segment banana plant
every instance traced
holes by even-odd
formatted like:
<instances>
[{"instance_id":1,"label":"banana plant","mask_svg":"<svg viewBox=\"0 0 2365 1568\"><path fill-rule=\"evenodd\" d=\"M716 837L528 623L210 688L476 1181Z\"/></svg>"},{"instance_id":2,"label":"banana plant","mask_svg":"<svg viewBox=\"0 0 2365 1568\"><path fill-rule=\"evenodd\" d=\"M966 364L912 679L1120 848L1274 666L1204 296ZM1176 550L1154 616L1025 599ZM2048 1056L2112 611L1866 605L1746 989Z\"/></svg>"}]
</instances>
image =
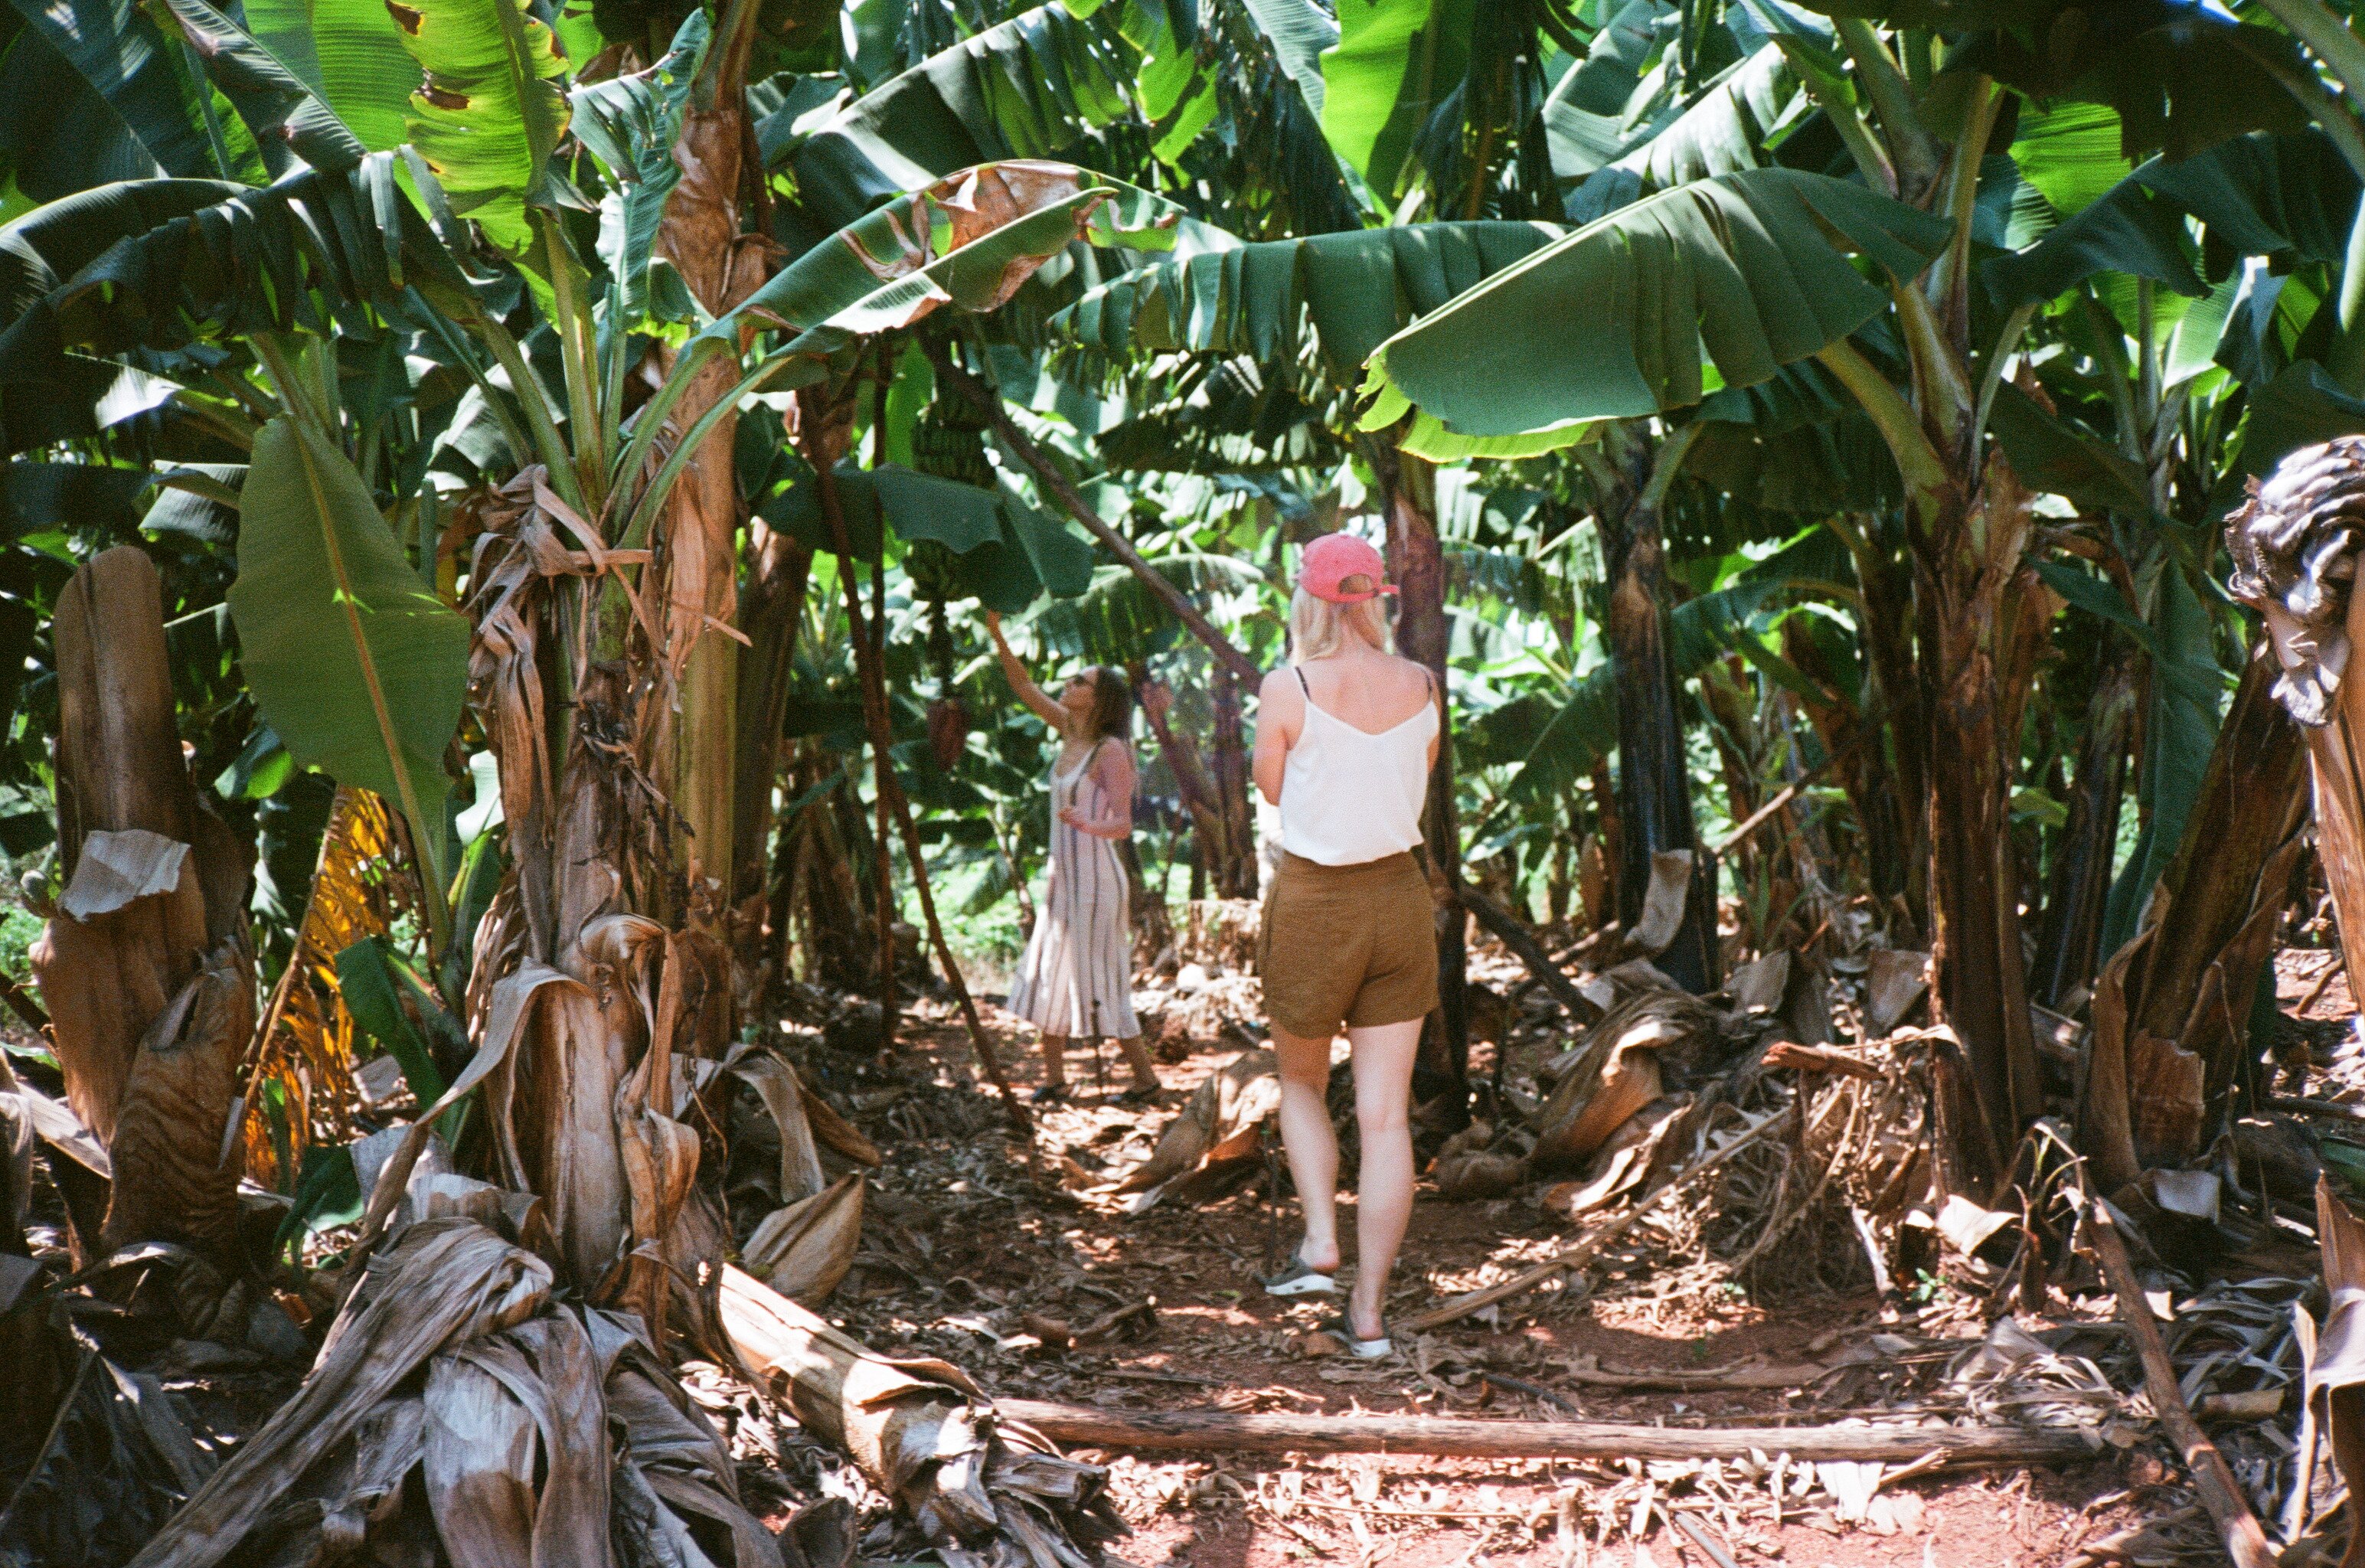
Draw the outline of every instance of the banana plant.
<instances>
[{"instance_id":1,"label":"banana plant","mask_svg":"<svg viewBox=\"0 0 2365 1568\"><path fill-rule=\"evenodd\" d=\"M1796 28L1777 36L1865 184L1846 186L1793 171L1760 168L1678 187L1606 216L1397 335L1373 358L1374 420L1418 409L1466 436L1487 437L1689 408L1713 385L1754 386L1810 357L1869 418L1894 458L1904 486L1909 554L1920 604L1928 748L1900 774L1926 780L1931 908L1938 953L1938 993L1965 1047L1963 1077L1950 1092L1956 1170L1974 1189L2001 1180L2007 1149L2042 1104L2042 1080L2028 1029L2010 820L2012 754L2000 679L2043 622L2023 558L2031 536L2027 486L1989 427L2006 363L2037 313L2035 303L1994 308L1974 262L1984 161L2015 85L2114 106L2124 154L2198 152L2257 126L2282 127L2325 90L2281 34L2164 4L2143 23L2155 47L2118 70L2088 45L2061 55L2030 50L2045 18L1950 6L1946 26L1981 29L1983 74L1933 79L1909 68L1929 49L1928 17L1894 6L1891 33L1854 17L1838 17L1829 48ZM1515 321L1568 319L1575 328L1513 368L1496 350ZM1834 238L1878 263L1877 286L1849 268ZM1634 300L1631 313L1586 308L1604 298Z\"/></svg>"}]
</instances>

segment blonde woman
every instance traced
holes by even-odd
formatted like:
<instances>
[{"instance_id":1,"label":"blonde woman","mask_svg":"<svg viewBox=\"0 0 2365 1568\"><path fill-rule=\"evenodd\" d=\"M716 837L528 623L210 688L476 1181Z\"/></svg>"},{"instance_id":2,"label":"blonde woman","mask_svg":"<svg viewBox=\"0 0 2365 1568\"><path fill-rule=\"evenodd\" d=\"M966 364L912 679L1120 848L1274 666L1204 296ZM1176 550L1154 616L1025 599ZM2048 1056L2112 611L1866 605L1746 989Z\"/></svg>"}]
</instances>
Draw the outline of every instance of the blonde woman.
<instances>
[{"instance_id":1,"label":"blonde woman","mask_svg":"<svg viewBox=\"0 0 2365 1568\"><path fill-rule=\"evenodd\" d=\"M999 613L987 612L986 623L1006 678L1022 702L1053 727L1063 743L1050 777L1052 816L1048 876L1008 1009L1041 1031L1045 1081L1032 1098L1042 1103L1065 1098L1067 1038L1078 1035L1115 1036L1132 1071L1133 1086L1119 1102L1137 1105L1155 1100L1160 1083L1131 1005L1129 880L1116 845L1130 835L1137 774L1130 742L1132 696L1123 671L1090 666L1066 681L1056 700L1038 686L1004 640Z\"/></svg>"},{"instance_id":2,"label":"blonde woman","mask_svg":"<svg viewBox=\"0 0 2365 1568\"><path fill-rule=\"evenodd\" d=\"M1408 1119L1411 1075L1423 1019L1438 1000L1432 897L1418 858L1427 785L1443 730L1442 695L1427 667L1394 655L1381 596L1391 594L1379 552L1362 540L1334 532L1306 546L1291 609L1292 664L1262 682L1253 772L1262 795L1279 808L1283 855L1263 910L1259 963L1282 1085L1281 1132L1304 1208L1305 1238L1288 1267L1264 1282L1276 1296L1335 1292L1340 1257L1335 1209L1339 1154L1326 1103L1332 1042L1343 1026L1351 1044L1361 1146L1357 1272L1344 1318L1327 1326L1356 1356L1376 1360L1393 1350L1381 1317L1388 1277L1409 1222L1415 1178Z\"/></svg>"}]
</instances>

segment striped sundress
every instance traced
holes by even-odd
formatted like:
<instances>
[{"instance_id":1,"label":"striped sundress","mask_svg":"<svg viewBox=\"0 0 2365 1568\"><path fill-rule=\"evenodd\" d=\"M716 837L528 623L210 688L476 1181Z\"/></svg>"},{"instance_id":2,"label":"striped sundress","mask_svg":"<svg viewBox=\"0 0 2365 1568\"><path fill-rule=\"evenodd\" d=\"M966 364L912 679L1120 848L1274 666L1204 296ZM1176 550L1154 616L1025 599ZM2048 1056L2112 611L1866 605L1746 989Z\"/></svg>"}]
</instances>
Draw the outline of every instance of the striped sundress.
<instances>
[{"instance_id":1,"label":"striped sundress","mask_svg":"<svg viewBox=\"0 0 2365 1568\"><path fill-rule=\"evenodd\" d=\"M1104 792L1089 772L1097 746L1070 772L1052 771L1049 872L1035 925L1007 1009L1049 1036L1126 1038L1140 1032L1130 1001L1129 883L1115 841L1084 833L1059 819L1061 809L1075 805L1088 817L1097 817L1105 808Z\"/></svg>"}]
</instances>

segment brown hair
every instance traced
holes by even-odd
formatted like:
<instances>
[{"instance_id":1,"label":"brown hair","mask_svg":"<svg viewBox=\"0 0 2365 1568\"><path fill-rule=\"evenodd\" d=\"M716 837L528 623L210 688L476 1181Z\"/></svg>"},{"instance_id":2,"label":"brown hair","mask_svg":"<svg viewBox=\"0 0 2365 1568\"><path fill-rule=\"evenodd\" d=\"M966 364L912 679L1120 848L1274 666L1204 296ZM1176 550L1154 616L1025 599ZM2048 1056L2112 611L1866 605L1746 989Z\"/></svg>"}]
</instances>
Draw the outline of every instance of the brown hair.
<instances>
[{"instance_id":1,"label":"brown hair","mask_svg":"<svg viewBox=\"0 0 2365 1568\"><path fill-rule=\"evenodd\" d=\"M1093 738L1130 739L1134 700L1130 683L1124 670L1112 666L1091 666L1082 673L1093 681L1093 701L1085 722L1088 734Z\"/></svg>"}]
</instances>

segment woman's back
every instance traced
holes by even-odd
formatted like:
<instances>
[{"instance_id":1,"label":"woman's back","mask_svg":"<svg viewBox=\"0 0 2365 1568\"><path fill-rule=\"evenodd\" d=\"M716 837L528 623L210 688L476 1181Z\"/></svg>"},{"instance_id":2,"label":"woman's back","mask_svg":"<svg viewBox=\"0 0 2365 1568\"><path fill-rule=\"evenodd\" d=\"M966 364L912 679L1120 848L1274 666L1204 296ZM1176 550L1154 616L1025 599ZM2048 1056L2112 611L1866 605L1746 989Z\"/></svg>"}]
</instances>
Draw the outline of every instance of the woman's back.
<instances>
[{"instance_id":1,"label":"woman's back","mask_svg":"<svg viewBox=\"0 0 2365 1568\"><path fill-rule=\"evenodd\" d=\"M1283 849L1308 861L1335 866L1364 864L1409 851L1422 842L1421 820L1433 744L1439 735L1438 711L1429 673L1416 663L1373 651L1309 661L1293 668L1305 710L1289 742L1279 803Z\"/></svg>"}]
</instances>

